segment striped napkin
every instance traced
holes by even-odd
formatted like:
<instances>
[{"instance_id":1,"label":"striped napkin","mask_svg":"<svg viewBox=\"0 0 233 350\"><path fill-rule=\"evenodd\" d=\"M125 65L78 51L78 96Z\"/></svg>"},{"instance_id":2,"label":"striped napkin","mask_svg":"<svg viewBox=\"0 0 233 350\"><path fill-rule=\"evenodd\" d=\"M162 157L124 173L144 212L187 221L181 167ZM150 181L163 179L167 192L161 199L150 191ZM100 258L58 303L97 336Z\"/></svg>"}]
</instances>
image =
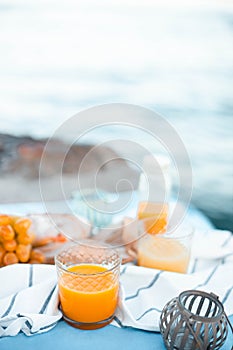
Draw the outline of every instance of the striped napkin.
<instances>
[{"instance_id":1,"label":"striped napkin","mask_svg":"<svg viewBox=\"0 0 233 350\"><path fill-rule=\"evenodd\" d=\"M29 336L35 334L45 332L53 328L62 316L58 308L58 298L57 279L55 267L51 265L15 264L0 268L0 337L5 336L13 336L17 334L21 331Z\"/></svg>"},{"instance_id":2,"label":"striped napkin","mask_svg":"<svg viewBox=\"0 0 233 350\"><path fill-rule=\"evenodd\" d=\"M229 231L211 230L205 233L201 232L195 234L193 245L193 252L189 274L182 274L128 265L121 266L121 296L118 308L112 324L119 327L132 327L152 331L159 331L159 319L162 309L167 302L184 290L197 289L215 293L223 303L227 315L233 314L233 283L232 279L233 271L233 236ZM18 264L9 266L0 269L0 336L13 336L22 331L28 336L48 331L55 326L61 316L58 306L58 292L56 284L56 274L55 267L50 265L39 265Z\"/></svg>"}]
</instances>

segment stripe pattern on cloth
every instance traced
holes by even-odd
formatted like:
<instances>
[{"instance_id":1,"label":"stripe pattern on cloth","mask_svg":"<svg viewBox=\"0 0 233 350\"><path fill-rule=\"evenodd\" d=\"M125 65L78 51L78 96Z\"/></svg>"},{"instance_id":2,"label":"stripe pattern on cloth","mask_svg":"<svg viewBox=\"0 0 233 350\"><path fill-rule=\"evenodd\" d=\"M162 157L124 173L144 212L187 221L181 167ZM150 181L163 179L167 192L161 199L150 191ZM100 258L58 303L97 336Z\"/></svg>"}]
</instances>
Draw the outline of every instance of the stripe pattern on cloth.
<instances>
[{"instance_id":1,"label":"stripe pattern on cloth","mask_svg":"<svg viewBox=\"0 0 233 350\"><path fill-rule=\"evenodd\" d=\"M121 266L121 285L119 303L112 325L119 327L131 327L151 331L159 331L159 320L162 309L167 302L184 290L197 289L215 293L223 303L227 315L233 314L233 283L232 279L233 271L233 235L227 231L212 230L205 234L195 235L193 254L189 274L183 274L163 271L130 265ZM0 269L0 337L7 336L13 336L22 331L28 336L48 331L53 328L62 316L58 308L58 296L57 279L55 266L44 265L15 264ZM206 250L195 249L201 246Z\"/></svg>"},{"instance_id":2,"label":"stripe pattern on cloth","mask_svg":"<svg viewBox=\"0 0 233 350\"><path fill-rule=\"evenodd\" d=\"M0 337L5 336L13 336L17 334L21 331L29 336L47 331L55 326L57 322L62 316L58 306L58 293L56 272L54 266L45 265L15 264L0 269Z\"/></svg>"}]
</instances>

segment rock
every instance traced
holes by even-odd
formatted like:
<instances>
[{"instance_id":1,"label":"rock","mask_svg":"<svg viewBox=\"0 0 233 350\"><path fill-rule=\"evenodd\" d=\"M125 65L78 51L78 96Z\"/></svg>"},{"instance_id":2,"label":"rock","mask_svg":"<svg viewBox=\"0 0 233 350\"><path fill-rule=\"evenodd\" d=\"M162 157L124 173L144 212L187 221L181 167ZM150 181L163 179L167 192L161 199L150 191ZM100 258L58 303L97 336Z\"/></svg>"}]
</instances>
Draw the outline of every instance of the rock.
<instances>
[{"instance_id":1,"label":"rock","mask_svg":"<svg viewBox=\"0 0 233 350\"><path fill-rule=\"evenodd\" d=\"M66 199L70 197L72 192L77 189L77 176L80 175L83 187L91 187L95 184L101 188L110 191L121 191L130 190L137 187L139 175L137 171L129 166L127 162L123 159L119 158L115 151L106 147L101 147L95 148L94 145L83 145L75 144L70 147L61 140L53 139L46 148L47 139L34 139L27 136L19 137L10 135L0 134L0 170L1 174L0 179L1 183L0 202L35 201L41 201L41 195L39 185L39 178L45 189L48 200L58 200L63 199L57 189L59 185L61 176L64 183ZM121 179L128 180L132 186L130 189L127 181L120 182ZM40 166L42 155L43 157L43 166Z\"/></svg>"}]
</instances>

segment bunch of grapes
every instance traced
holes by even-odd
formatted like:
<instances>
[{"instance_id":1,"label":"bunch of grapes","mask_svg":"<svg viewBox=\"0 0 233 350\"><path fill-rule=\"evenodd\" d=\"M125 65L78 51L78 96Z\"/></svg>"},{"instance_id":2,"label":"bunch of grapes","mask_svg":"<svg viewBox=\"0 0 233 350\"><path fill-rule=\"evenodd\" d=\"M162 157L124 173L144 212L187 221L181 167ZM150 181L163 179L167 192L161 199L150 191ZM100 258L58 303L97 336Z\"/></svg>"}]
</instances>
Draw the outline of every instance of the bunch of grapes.
<instances>
[{"instance_id":1,"label":"bunch of grapes","mask_svg":"<svg viewBox=\"0 0 233 350\"><path fill-rule=\"evenodd\" d=\"M32 223L30 219L23 217L5 215L1 214L0 217L0 267L16 263L43 263L45 258L43 254L38 250L33 248L34 235L29 230Z\"/></svg>"}]
</instances>

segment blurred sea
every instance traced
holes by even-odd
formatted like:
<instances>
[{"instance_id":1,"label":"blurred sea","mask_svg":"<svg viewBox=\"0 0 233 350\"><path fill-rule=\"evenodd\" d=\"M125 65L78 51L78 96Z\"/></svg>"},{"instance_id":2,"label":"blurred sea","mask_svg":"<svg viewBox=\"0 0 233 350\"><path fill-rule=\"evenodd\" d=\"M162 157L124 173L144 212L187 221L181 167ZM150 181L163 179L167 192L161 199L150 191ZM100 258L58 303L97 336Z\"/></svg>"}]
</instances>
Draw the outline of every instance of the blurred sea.
<instances>
[{"instance_id":1,"label":"blurred sea","mask_svg":"<svg viewBox=\"0 0 233 350\"><path fill-rule=\"evenodd\" d=\"M162 1L118 0L96 2L95 0L43 0L31 2L24 0L0 0L0 114L1 132L19 135L30 135L36 137L49 137L58 126L68 118L83 109L99 104L114 102L125 102L144 106L161 113L174 127L182 138L191 158L194 175L193 203L207 214L218 227L233 229L233 140L232 136L233 124L233 79L233 1Z\"/></svg>"}]
</instances>

